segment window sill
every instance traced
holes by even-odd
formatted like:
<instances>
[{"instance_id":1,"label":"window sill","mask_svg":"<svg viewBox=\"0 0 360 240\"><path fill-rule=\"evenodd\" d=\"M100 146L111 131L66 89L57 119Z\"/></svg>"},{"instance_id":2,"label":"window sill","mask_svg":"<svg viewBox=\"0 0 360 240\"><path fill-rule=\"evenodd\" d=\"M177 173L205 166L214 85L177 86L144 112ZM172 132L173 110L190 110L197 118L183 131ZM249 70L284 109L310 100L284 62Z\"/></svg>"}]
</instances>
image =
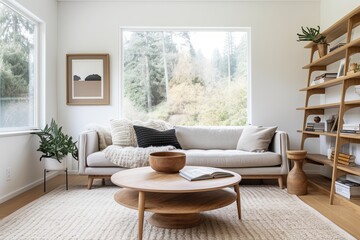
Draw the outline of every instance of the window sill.
<instances>
[{"instance_id":1,"label":"window sill","mask_svg":"<svg viewBox=\"0 0 360 240\"><path fill-rule=\"evenodd\" d=\"M17 130L12 131L0 132L0 138L5 137L19 136L26 135L33 133L38 131L38 129L30 129L28 130L21 130L15 131Z\"/></svg>"}]
</instances>

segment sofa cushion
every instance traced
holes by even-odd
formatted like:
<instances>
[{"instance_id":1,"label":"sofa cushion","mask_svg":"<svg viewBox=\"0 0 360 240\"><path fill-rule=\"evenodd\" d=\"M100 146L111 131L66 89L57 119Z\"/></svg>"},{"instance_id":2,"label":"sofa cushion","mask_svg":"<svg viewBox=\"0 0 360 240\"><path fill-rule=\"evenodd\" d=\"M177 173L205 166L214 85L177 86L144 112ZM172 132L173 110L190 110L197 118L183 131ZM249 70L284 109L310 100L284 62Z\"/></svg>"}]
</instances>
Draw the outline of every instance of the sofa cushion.
<instances>
[{"instance_id":1,"label":"sofa cushion","mask_svg":"<svg viewBox=\"0 0 360 240\"><path fill-rule=\"evenodd\" d=\"M164 121L160 120L149 120L145 122L139 121L137 120L132 122L131 120L125 119L112 119L110 122L111 128L112 140L114 145L116 145L124 147L130 146L135 147L137 147L137 141L135 132L133 126L134 125L142 126L151 128L162 131L165 130L173 128L172 125Z\"/></svg>"},{"instance_id":2,"label":"sofa cushion","mask_svg":"<svg viewBox=\"0 0 360 240\"><path fill-rule=\"evenodd\" d=\"M100 151L102 152L97 152L90 154L87 158L87 166L94 167L112 167L117 166L105 158L105 156L104 152Z\"/></svg>"},{"instance_id":3,"label":"sofa cushion","mask_svg":"<svg viewBox=\"0 0 360 240\"><path fill-rule=\"evenodd\" d=\"M113 145L122 146L122 147L131 146L136 147L137 144L135 138L135 133L133 129L133 126L131 121L127 119L113 119L111 120L110 120L112 139Z\"/></svg>"},{"instance_id":4,"label":"sofa cushion","mask_svg":"<svg viewBox=\"0 0 360 240\"><path fill-rule=\"evenodd\" d=\"M236 150L206 150L195 149L191 150L172 150L175 151L182 152L186 154L186 165L215 167L224 168L235 168L258 167L265 167L278 166L282 164L281 155L273 152L269 152L259 153L251 152Z\"/></svg>"},{"instance_id":5,"label":"sofa cushion","mask_svg":"<svg viewBox=\"0 0 360 240\"><path fill-rule=\"evenodd\" d=\"M139 126L133 125L136 134L137 142L139 147L146 148L152 146L156 147L157 146L169 146L169 145L173 146L178 149L182 149L176 137L175 133L175 129L171 129L163 131L159 131L155 129Z\"/></svg>"},{"instance_id":6,"label":"sofa cushion","mask_svg":"<svg viewBox=\"0 0 360 240\"><path fill-rule=\"evenodd\" d=\"M243 131L238 141L236 149L239 150L247 151L252 152L258 152L267 151L269 147L269 145L274 135L277 128L278 127L262 127L250 126L246 126Z\"/></svg>"},{"instance_id":7,"label":"sofa cushion","mask_svg":"<svg viewBox=\"0 0 360 240\"><path fill-rule=\"evenodd\" d=\"M175 126L176 134L178 140L183 149L223 149L232 150L236 149L237 143L241 134L243 127L229 126L208 126L204 127L194 126Z\"/></svg>"}]
</instances>

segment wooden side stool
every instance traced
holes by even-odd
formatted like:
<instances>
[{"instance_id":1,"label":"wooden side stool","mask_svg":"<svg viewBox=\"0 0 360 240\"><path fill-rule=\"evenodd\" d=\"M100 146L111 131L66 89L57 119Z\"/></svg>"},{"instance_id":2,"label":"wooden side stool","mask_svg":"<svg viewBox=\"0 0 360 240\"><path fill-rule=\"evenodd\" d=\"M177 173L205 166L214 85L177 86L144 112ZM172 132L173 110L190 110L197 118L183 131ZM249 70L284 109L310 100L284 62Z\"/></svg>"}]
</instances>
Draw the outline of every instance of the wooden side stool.
<instances>
[{"instance_id":1,"label":"wooden side stool","mask_svg":"<svg viewBox=\"0 0 360 240\"><path fill-rule=\"evenodd\" d=\"M308 151L301 150L298 150L294 151L287 151L287 158L294 161L294 166L288 174L287 179L287 191L289 194L302 195L306 195L307 193L307 178L302 168L303 162L306 156L307 152Z\"/></svg>"}]
</instances>

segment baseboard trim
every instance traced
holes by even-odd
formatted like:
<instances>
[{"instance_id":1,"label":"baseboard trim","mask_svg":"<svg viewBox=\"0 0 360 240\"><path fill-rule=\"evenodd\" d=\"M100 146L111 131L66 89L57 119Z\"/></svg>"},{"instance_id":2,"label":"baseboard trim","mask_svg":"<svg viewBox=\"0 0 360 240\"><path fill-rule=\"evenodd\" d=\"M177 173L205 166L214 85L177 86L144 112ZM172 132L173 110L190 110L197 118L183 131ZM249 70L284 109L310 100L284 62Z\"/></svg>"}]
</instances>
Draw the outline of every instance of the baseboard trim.
<instances>
[{"instance_id":1,"label":"baseboard trim","mask_svg":"<svg viewBox=\"0 0 360 240\"><path fill-rule=\"evenodd\" d=\"M25 186L10 193L0 198L0 204L9 200L24 192L25 192L38 185L43 183L43 179L41 178ZM58 172L53 172L46 175L47 180L53 178L58 175Z\"/></svg>"}]
</instances>

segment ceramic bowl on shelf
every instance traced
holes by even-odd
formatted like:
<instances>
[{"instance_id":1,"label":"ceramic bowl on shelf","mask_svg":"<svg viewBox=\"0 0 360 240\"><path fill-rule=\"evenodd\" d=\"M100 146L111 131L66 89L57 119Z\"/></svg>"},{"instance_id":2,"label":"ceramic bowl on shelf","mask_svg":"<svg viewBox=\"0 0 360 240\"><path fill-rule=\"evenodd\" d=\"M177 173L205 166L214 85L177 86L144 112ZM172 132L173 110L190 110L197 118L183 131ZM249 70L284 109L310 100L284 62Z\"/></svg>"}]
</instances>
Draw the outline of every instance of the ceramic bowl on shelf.
<instances>
[{"instance_id":1,"label":"ceramic bowl on shelf","mask_svg":"<svg viewBox=\"0 0 360 240\"><path fill-rule=\"evenodd\" d=\"M150 167L156 171L160 172L169 173L176 173L184 167L186 162L186 156L184 153L178 152L155 152L150 154L149 159Z\"/></svg>"}]
</instances>

